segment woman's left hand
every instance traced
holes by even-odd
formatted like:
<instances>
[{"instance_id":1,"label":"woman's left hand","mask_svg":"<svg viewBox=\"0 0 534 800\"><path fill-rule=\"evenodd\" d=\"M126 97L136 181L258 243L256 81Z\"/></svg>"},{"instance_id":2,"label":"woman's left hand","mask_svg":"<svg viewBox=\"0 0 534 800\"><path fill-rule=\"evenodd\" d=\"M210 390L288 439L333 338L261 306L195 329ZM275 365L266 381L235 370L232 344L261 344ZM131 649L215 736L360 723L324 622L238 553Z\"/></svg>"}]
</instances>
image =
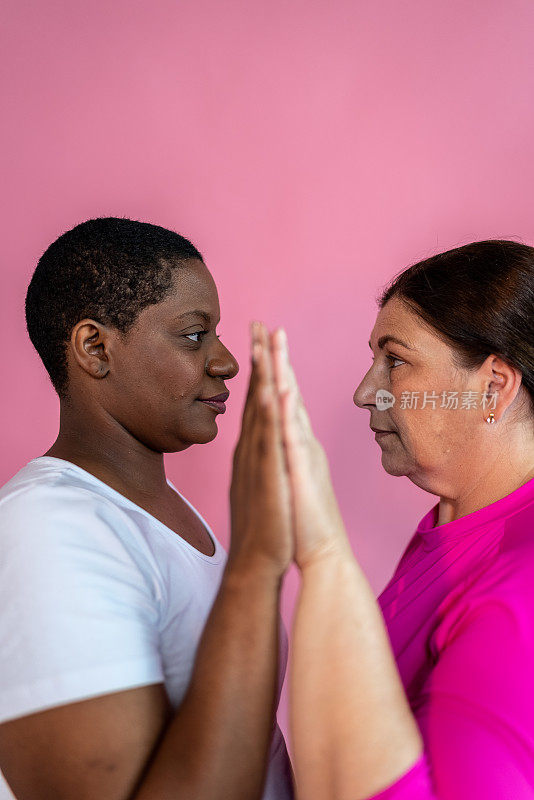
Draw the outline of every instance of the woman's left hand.
<instances>
[{"instance_id":1,"label":"woman's left hand","mask_svg":"<svg viewBox=\"0 0 534 800\"><path fill-rule=\"evenodd\" d=\"M289 358L286 333L283 329L278 329L271 336L271 345L276 386L280 402L282 439L289 472L289 483L291 488L293 531L295 542L295 561L301 570L310 563L326 556L335 555L354 558L332 484L326 453L314 434Z\"/></svg>"}]
</instances>

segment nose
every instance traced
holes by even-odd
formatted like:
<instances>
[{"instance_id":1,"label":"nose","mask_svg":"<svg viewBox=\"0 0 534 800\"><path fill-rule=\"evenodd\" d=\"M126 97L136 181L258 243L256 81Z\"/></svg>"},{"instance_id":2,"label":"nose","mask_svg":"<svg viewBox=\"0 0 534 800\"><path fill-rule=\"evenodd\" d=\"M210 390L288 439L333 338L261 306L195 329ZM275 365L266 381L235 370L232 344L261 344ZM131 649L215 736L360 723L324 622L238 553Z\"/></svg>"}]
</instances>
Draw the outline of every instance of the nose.
<instances>
[{"instance_id":1,"label":"nose","mask_svg":"<svg viewBox=\"0 0 534 800\"><path fill-rule=\"evenodd\" d=\"M237 361L231 353L220 340L217 340L217 344L209 356L206 365L206 370L210 375L227 379L231 379L237 375L239 371L239 365Z\"/></svg>"},{"instance_id":2,"label":"nose","mask_svg":"<svg viewBox=\"0 0 534 800\"><path fill-rule=\"evenodd\" d=\"M361 408L374 407L376 403L376 387L371 375L371 368L366 374L356 389L353 396L353 401L355 405Z\"/></svg>"}]
</instances>

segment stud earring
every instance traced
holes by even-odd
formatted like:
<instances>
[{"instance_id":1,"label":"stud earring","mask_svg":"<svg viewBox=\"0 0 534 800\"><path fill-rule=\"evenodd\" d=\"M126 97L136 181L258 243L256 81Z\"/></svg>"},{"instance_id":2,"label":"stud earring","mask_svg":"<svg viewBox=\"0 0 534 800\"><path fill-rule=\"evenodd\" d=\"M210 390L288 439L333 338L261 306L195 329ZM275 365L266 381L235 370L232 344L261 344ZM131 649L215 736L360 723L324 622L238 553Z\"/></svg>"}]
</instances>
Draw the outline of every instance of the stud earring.
<instances>
[{"instance_id":1,"label":"stud earring","mask_svg":"<svg viewBox=\"0 0 534 800\"><path fill-rule=\"evenodd\" d=\"M491 411L489 415L486 419L486 422L492 424L496 422L494 413L492 412Z\"/></svg>"}]
</instances>

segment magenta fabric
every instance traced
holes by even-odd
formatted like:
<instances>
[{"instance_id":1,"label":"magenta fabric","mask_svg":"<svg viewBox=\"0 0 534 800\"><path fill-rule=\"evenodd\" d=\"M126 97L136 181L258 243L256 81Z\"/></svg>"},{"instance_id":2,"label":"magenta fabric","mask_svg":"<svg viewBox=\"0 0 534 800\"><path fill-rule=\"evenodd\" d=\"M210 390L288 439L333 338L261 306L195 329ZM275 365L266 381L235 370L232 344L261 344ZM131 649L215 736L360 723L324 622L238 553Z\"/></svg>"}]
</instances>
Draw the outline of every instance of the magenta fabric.
<instances>
[{"instance_id":1,"label":"magenta fabric","mask_svg":"<svg viewBox=\"0 0 534 800\"><path fill-rule=\"evenodd\" d=\"M436 527L438 503L422 518L393 575L378 600L383 613L404 687L424 740L424 754L394 783L369 800L475 800L531 800L534 796L534 478L502 499L450 523Z\"/></svg>"}]
</instances>

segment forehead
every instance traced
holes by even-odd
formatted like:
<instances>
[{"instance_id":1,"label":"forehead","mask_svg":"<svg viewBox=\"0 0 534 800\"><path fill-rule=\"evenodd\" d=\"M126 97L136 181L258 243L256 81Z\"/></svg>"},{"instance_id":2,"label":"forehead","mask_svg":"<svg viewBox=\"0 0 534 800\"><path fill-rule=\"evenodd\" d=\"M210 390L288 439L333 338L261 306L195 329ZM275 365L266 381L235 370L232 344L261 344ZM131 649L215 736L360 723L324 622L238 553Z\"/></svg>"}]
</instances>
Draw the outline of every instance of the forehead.
<instances>
[{"instance_id":1,"label":"forehead","mask_svg":"<svg viewBox=\"0 0 534 800\"><path fill-rule=\"evenodd\" d=\"M213 309L219 305L217 289L213 277L203 262L195 259L188 262L176 270L174 281L174 290L170 295L174 304L185 310L191 310L198 307L199 303L210 304Z\"/></svg>"},{"instance_id":2,"label":"forehead","mask_svg":"<svg viewBox=\"0 0 534 800\"><path fill-rule=\"evenodd\" d=\"M211 274L203 262L195 259L174 268L173 286L166 298L156 306L151 307L158 316L162 313L174 317L198 310L203 311L211 317L218 318L220 311L217 287Z\"/></svg>"},{"instance_id":3,"label":"forehead","mask_svg":"<svg viewBox=\"0 0 534 800\"><path fill-rule=\"evenodd\" d=\"M393 297L380 309L377 315L373 331L384 333L386 327L391 328L391 333L397 333L402 329L407 329L415 325L414 315L402 301L395 297Z\"/></svg>"},{"instance_id":4,"label":"forehead","mask_svg":"<svg viewBox=\"0 0 534 800\"><path fill-rule=\"evenodd\" d=\"M381 336L392 335L404 341L411 348L418 351L438 350L446 346L444 342L430 326L401 300L393 296L379 311L371 335L371 344L374 345Z\"/></svg>"}]
</instances>

